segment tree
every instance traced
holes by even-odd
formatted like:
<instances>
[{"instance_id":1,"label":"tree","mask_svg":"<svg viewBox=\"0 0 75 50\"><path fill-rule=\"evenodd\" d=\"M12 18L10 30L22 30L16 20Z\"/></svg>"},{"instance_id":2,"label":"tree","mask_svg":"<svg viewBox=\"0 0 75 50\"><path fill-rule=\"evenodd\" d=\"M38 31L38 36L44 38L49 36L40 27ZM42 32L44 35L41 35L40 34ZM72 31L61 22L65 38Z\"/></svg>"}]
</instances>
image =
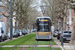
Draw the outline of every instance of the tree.
<instances>
[{"instance_id":1,"label":"tree","mask_svg":"<svg viewBox=\"0 0 75 50\"><path fill-rule=\"evenodd\" d=\"M19 22L19 26L17 26L17 29L20 29L21 28L21 29L25 27L25 24L27 24L28 21L28 17L29 17L28 11L30 10L31 7L31 4L32 4L32 0L12 0L12 11L13 11L13 14L15 13L15 15L13 15L13 17L16 17L16 21L18 21ZM9 9L10 9L10 0L5 0L7 3L5 4L5 6L9 15L8 16L7 15L3 13L4 16L7 17L8 21L10 21L10 10ZM9 24L7 24L9 26ZM19 28L19 27L21 27ZM9 22L10 23L10 22Z\"/></svg>"},{"instance_id":2,"label":"tree","mask_svg":"<svg viewBox=\"0 0 75 50\"><path fill-rule=\"evenodd\" d=\"M68 4L67 0L62 1L64 0L46 0L48 1L45 0L46 5L49 7L48 11L47 12L49 13L46 14L49 15L51 17L52 21L52 23L56 23L52 25L55 25L57 28L55 29L59 29L58 28L57 25L55 24L58 24L59 19L60 21L59 28L60 26L59 30L61 31L61 27L63 30L66 30L66 20L67 16ZM51 11L49 12L48 12L49 10Z\"/></svg>"},{"instance_id":3,"label":"tree","mask_svg":"<svg viewBox=\"0 0 75 50\"><path fill-rule=\"evenodd\" d=\"M72 31L70 44L75 44L75 4L72 3L75 3L74 0L70 0L68 2L73 4L71 5L69 5L71 9L73 9L74 10L73 21Z\"/></svg>"}]
</instances>

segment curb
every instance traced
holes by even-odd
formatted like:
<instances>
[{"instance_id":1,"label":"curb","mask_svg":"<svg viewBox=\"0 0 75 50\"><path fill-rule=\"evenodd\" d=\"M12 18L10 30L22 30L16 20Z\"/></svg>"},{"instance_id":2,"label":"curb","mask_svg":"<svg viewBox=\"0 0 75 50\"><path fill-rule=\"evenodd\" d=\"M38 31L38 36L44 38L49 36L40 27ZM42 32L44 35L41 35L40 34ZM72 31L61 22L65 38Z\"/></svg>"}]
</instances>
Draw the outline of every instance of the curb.
<instances>
[{"instance_id":1,"label":"curb","mask_svg":"<svg viewBox=\"0 0 75 50\"><path fill-rule=\"evenodd\" d=\"M66 50L61 46L54 40L62 50Z\"/></svg>"}]
</instances>

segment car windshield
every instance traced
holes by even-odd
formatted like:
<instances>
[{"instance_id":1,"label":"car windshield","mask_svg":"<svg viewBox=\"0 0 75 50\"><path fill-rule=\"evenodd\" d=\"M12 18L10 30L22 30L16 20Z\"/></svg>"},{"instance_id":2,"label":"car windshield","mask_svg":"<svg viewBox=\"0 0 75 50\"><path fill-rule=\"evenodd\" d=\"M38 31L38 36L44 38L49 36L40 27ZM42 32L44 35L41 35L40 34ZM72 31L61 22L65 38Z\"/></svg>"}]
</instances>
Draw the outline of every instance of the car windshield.
<instances>
[{"instance_id":1,"label":"car windshield","mask_svg":"<svg viewBox=\"0 0 75 50\"><path fill-rule=\"evenodd\" d=\"M71 34L73 32L67 31L63 32L66 33L70 33Z\"/></svg>"},{"instance_id":2,"label":"car windshield","mask_svg":"<svg viewBox=\"0 0 75 50\"><path fill-rule=\"evenodd\" d=\"M59 30L54 30L57 31Z\"/></svg>"}]
</instances>

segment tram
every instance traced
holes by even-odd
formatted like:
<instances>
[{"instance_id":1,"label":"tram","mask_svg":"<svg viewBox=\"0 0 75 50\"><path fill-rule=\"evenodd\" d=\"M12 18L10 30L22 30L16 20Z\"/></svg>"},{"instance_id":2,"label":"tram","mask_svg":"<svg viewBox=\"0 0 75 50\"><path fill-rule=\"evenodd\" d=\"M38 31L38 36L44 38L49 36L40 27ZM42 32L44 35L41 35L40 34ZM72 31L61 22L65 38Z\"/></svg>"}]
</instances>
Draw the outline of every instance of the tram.
<instances>
[{"instance_id":1,"label":"tram","mask_svg":"<svg viewBox=\"0 0 75 50\"><path fill-rule=\"evenodd\" d=\"M50 41L52 39L51 28L51 18L49 17L37 17L36 20L36 30L37 28L36 35L36 39L37 41L46 40Z\"/></svg>"}]
</instances>

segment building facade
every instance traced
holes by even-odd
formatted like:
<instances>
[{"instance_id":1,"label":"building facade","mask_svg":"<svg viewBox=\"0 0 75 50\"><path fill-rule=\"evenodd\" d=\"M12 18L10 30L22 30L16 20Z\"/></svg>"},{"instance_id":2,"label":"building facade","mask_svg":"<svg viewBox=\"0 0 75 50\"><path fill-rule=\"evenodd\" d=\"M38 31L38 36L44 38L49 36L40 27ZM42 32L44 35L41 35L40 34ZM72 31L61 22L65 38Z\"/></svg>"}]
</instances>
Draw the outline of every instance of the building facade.
<instances>
[{"instance_id":1,"label":"building facade","mask_svg":"<svg viewBox=\"0 0 75 50\"><path fill-rule=\"evenodd\" d=\"M67 22L68 22L67 25L68 23L67 30L72 31L73 22L74 10L75 9L68 9L68 13Z\"/></svg>"},{"instance_id":2,"label":"building facade","mask_svg":"<svg viewBox=\"0 0 75 50\"><path fill-rule=\"evenodd\" d=\"M5 23L5 27L6 27L6 23L7 19L3 14L6 14L6 10L4 5L1 1L1 0L0 1L0 21L3 21Z\"/></svg>"}]
</instances>

